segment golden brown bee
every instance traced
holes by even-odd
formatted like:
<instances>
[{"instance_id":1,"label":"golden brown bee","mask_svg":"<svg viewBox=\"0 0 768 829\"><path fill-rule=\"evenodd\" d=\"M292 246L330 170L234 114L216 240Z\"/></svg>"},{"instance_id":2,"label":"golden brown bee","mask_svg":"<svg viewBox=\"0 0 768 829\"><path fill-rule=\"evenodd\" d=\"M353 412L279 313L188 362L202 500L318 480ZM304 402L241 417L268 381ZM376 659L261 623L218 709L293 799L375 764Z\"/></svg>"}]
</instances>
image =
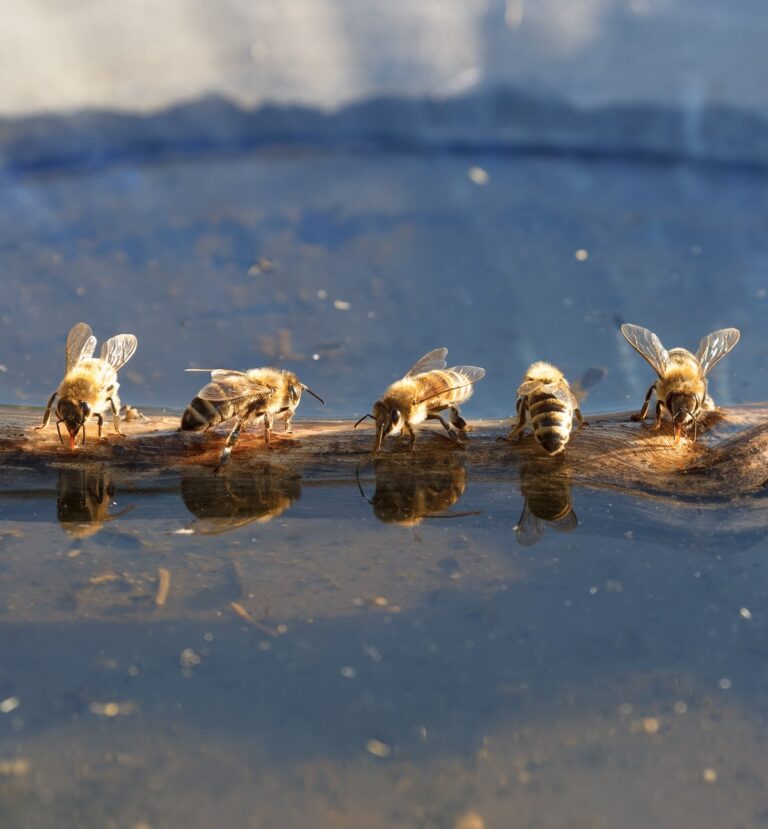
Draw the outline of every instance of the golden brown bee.
<instances>
[{"instance_id":1,"label":"golden brown bee","mask_svg":"<svg viewBox=\"0 0 768 829\"><path fill-rule=\"evenodd\" d=\"M117 371L131 358L137 348L137 338L130 334L121 334L108 339L103 345L98 359L92 357L97 342L88 324L78 323L69 332L65 348L66 364L65 377L48 401L41 429L47 425L53 404L58 395L59 400L56 406L57 430L62 443L64 443L59 424L64 423L70 437L70 449L75 449L75 437L82 429L82 445L86 442L85 425L89 417L96 416L98 423L98 436L102 435L103 413L111 408L115 432L120 434L119 417L120 401L118 395Z\"/></svg>"},{"instance_id":2,"label":"golden brown bee","mask_svg":"<svg viewBox=\"0 0 768 829\"><path fill-rule=\"evenodd\" d=\"M562 372L551 364L539 360L530 366L518 391L518 397L516 405L517 421L506 438L510 440L516 435L522 436L526 412L530 412L533 430L536 440L548 454L555 455L563 452L570 437L574 415L581 426L583 421L578 402Z\"/></svg>"},{"instance_id":3,"label":"golden brown bee","mask_svg":"<svg viewBox=\"0 0 768 829\"><path fill-rule=\"evenodd\" d=\"M89 537L97 533L105 523L111 522L131 510L133 506L126 507L114 514L110 514L109 509L113 502L115 491L108 474L101 467L87 468L75 469L69 468L59 469L59 478L57 492L57 515L62 528L72 537L82 539Z\"/></svg>"},{"instance_id":4,"label":"golden brown bee","mask_svg":"<svg viewBox=\"0 0 768 829\"><path fill-rule=\"evenodd\" d=\"M409 434L411 452L415 443L415 433L413 427L427 420L438 420L445 429L449 439L460 446L464 445L460 439L466 437L467 425L460 415L458 406L472 396L474 384L485 375L485 369L473 366L457 366L445 369L447 348L438 348L428 353L417 362L403 378L390 385L382 397L373 405L373 413L364 415L354 426L358 425L367 417L376 421L376 434L372 453L374 457L379 453L384 436L399 435L404 430ZM450 424L439 413L446 409L450 411Z\"/></svg>"},{"instance_id":5,"label":"golden brown bee","mask_svg":"<svg viewBox=\"0 0 768 829\"><path fill-rule=\"evenodd\" d=\"M201 474L199 469L182 469L181 493L185 506L197 518L190 527L197 533L204 535L215 535L224 533L252 523L265 523L282 514L301 496L301 481L299 475L282 467L265 464L242 476Z\"/></svg>"},{"instance_id":6,"label":"golden brown bee","mask_svg":"<svg viewBox=\"0 0 768 829\"><path fill-rule=\"evenodd\" d=\"M220 455L220 465L226 462L247 421L263 419L266 446L269 446L272 427L276 416L284 418L284 432L291 433L291 420L301 399L302 391L306 391L323 403L322 399L305 385L300 382L294 373L274 368L256 368L245 372L223 369L211 370L211 382L202 388L183 413L180 427L181 431L203 431L234 417L236 422L227 439Z\"/></svg>"},{"instance_id":7,"label":"golden brown bee","mask_svg":"<svg viewBox=\"0 0 768 829\"><path fill-rule=\"evenodd\" d=\"M516 537L521 546L532 546L540 540L546 527L565 533L572 532L578 524L577 518L572 506L570 475L552 475L550 469L543 468L542 459L539 455L540 461L525 461L521 468L520 488L524 499L523 510L516 528Z\"/></svg>"},{"instance_id":8,"label":"golden brown bee","mask_svg":"<svg viewBox=\"0 0 768 829\"><path fill-rule=\"evenodd\" d=\"M737 343L740 337L739 329L732 328L721 329L713 332L701 340L695 355L683 348L674 348L668 352L654 333L637 325L625 324L621 327L622 333L632 347L636 349L652 367L659 377L649 388L639 415L633 416L633 420L644 420L648 411L652 394L656 392L656 418L653 429L659 429L664 408L672 417L675 444L679 443L685 429L693 425L695 431L700 413L714 409L714 402L707 392L708 384L706 377L715 364L725 356Z\"/></svg>"}]
</instances>

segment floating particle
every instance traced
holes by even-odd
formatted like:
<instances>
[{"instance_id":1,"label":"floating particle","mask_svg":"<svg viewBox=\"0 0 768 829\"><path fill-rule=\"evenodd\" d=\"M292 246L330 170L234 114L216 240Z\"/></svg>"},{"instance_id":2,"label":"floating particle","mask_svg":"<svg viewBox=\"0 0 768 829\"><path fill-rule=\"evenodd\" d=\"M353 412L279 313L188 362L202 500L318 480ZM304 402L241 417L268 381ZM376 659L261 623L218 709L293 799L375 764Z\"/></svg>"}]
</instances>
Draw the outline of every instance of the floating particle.
<instances>
[{"instance_id":1,"label":"floating particle","mask_svg":"<svg viewBox=\"0 0 768 829\"><path fill-rule=\"evenodd\" d=\"M711 783L715 783L717 781L718 775L716 770L712 768L705 768L702 773L702 776L705 782Z\"/></svg>"},{"instance_id":2,"label":"floating particle","mask_svg":"<svg viewBox=\"0 0 768 829\"><path fill-rule=\"evenodd\" d=\"M476 812L472 810L466 812L457 819L454 825L454 829L484 829L485 825L483 818Z\"/></svg>"},{"instance_id":3,"label":"floating particle","mask_svg":"<svg viewBox=\"0 0 768 829\"><path fill-rule=\"evenodd\" d=\"M632 714L633 706L629 703L622 703L619 707L619 713L624 716L628 716Z\"/></svg>"},{"instance_id":4,"label":"floating particle","mask_svg":"<svg viewBox=\"0 0 768 829\"><path fill-rule=\"evenodd\" d=\"M323 289L321 289L317 291L317 296L319 299L323 299L323 300L327 298L327 291Z\"/></svg>"},{"instance_id":5,"label":"floating particle","mask_svg":"<svg viewBox=\"0 0 768 829\"><path fill-rule=\"evenodd\" d=\"M660 722L657 718L653 717L647 717L643 719L642 724L643 729L646 733L653 734L658 733L660 726Z\"/></svg>"},{"instance_id":6,"label":"floating particle","mask_svg":"<svg viewBox=\"0 0 768 829\"><path fill-rule=\"evenodd\" d=\"M751 611L747 608L746 607L742 607L739 612L743 619L749 620L752 619L752 615Z\"/></svg>"},{"instance_id":7,"label":"floating particle","mask_svg":"<svg viewBox=\"0 0 768 829\"><path fill-rule=\"evenodd\" d=\"M484 186L489 182L490 176L486 170L478 166L471 166L468 171L468 177L473 183L479 186Z\"/></svg>"},{"instance_id":8,"label":"floating particle","mask_svg":"<svg viewBox=\"0 0 768 829\"><path fill-rule=\"evenodd\" d=\"M17 709L20 705L20 699L17 697L10 697L5 699L0 702L0 713L6 714L11 712Z\"/></svg>"},{"instance_id":9,"label":"floating particle","mask_svg":"<svg viewBox=\"0 0 768 829\"><path fill-rule=\"evenodd\" d=\"M723 690L729 690L732 686L732 682L730 678L724 677L718 681L719 687Z\"/></svg>"},{"instance_id":10,"label":"floating particle","mask_svg":"<svg viewBox=\"0 0 768 829\"><path fill-rule=\"evenodd\" d=\"M585 249L582 248L575 251L574 255L577 261L582 262L586 261L589 257L589 252Z\"/></svg>"},{"instance_id":11,"label":"floating particle","mask_svg":"<svg viewBox=\"0 0 768 829\"><path fill-rule=\"evenodd\" d=\"M376 739L369 739L365 745L367 751L373 755L382 758L388 757L391 753L391 749L389 745Z\"/></svg>"},{"instance_id":12,"label":"floating particle","mask_svg":"<svg viewBox=\"0 0 768 829\"><path fill-rule=\"evenodd\" d=\"M194 534L194 530L190 528L182 528L175 530L173 534L184 535L189 535Z\"/></svg>"},{"instance_id":13,"label":"floating particle","mask_svg":"<svg viewBox=\"0 0 768 829\"><path fill-rule=\"evenodd\" d=\"M24 759L16 759L12 760L0 761L0 775L5 776L22 776L28 773L30 769L30 764L28 760Z\"/></svg>"},{"instance_id":14,"label":"floating particle","mask_svg":"<svg viewBox=\"0 0 768 829\"><path fill-rule=\"evenodd\" d=\"M315 361L319 361L320 357L321 356L317 353L313 353L315 354L312 354L312 360Z\"/></svg>"},{"instance_id":15,"label":"floating particle","mask_svg":"<svg viewBox=\"0 0 768 829\"><path fill-rule=\"evenodd\" d=\"M351 309L351 303L347 301L336 299L333 304L334 304L334 308L338 310L347 311Z\"/></svg>"},{"instance_id":16,"label":"floating particle","mask_svg":"<svg viewBox=\"0 0 768 829\"><path fill-rule=\"evenodd\" d=\"M179 659L179 665L183 668L189 669L198 666L202 660L199 654L197 654L192 648L187 648L181 651Z\"/></svg>"},{"instance_id":17,"label":"floating particle","mask_svg":"<svg viewBox=\"0 0 768 829\"><path fill-rule=\"evenodd\" d=\"M674 706L675 713L679 714L683 714L687 712L688 708L686 701L677 701Z\"/></svg>"},{"instance_id":18,"label":"floating particle","mask_svg":"<svg viewBox=\"0 0 768 829\"><path fill-rule=\"evenodd\" d=\"M164 605L167 599L170 587L171 575L167 569L163 568L158 568L158 588L155 601L156 606L161 607Z\"/></svg>"},{"instance_id":19,"label":"floating particle","mask_svg":"<svg viewBox=\"0 0 768 829\"><path fill-rule=\"evenodd\" d=\"M350 666L345 666L341 668L340 672L343 677L349 679L353 679L357 677L357 672L355 668Z\"/></svg>"},{"instance_id":20,"label":"floating particle","mask_svg":"<svg viewBox=\"0 0 768 829\"><path fill-rule=\"evenodd\" d=\"M374 605L385 607L388 605L388 600L384 597L378 596L374 597L372 601Z\"/></svg>"}]
</instances>

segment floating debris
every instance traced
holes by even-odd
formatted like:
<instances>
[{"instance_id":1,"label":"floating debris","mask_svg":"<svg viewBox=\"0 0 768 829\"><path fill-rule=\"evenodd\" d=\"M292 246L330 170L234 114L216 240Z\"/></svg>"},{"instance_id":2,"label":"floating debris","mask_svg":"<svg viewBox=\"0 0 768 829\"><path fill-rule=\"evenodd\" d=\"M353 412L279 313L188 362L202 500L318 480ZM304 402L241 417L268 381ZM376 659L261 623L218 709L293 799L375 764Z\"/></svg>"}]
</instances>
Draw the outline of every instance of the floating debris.
<instances>
[{"instance_id":1,"label":"floating debris","mask_svg":"<svg viewBox=\"0 0 768 829\"><path fill-rule=\"evenodd\" d=\"M260 622L241 605L234 601L230 602L230 606L235 613L246 622L272 637L276 637L280 635L277 630L275 630Z\"/></svg>"},{"instance_id":2,"label":"floating debris","mask_svg":"<svg viewBox=\"0 0 768 829\"><path fill-rule=\"evenodd\" d=\"M187 648L181 651L179 659L179 665L184 669L190 669L199 666L203 658L191 648Z\"/></svg>"},{"instance_id":3,"label":"floating debris","mask_svg":"<svg viewBox=\"0 0 768 829\"><path fill-rule=\"evenodd\" d=\"M12 760L0 761L0 776L21 776L25 775L29 772L31 767L29 761L25 759L16 759Z\"/></svg>"},{"instance_id":4,"label":"floating debris","mask_svg":"<svg viewBox=\"0 0 768 829\"><path fill-rule=\"evenodd\" d=\"M93 714L107 718L114 718L121 715L124 716L132 714L136 711L136 705L132 702L124 702L122 703L111 701L106 703L96 702L90 702L89 709Z\"/></svg>"},{"instance_id":5,"label":"floating debris","mask_svg":"<svg viewBox=\"0 0 768 829\"><path fill-rule=\"evenodd\" d=\"M745 619L746 620L750 620L752 619L752 615L751 611L747 608L746 607L742 607L739 612L740 612L741 617Z\"/></svg>"},{"instance_id":6,"label":"floating debris","mask_svg":"<svg viewBox=\"0 0 768 829\"><path fill-rule=\"evenodd\" d=\"M477 166L471 166L468 171L468 177L473 183L479 186L484 186L490 181L490 177L487 171L481 167Z\"/></svg>"},{"instance_id":7,"label":"floating debris","mask_svg":"<svg viewBox=\"0 0 768 829\"><path fill-rule=\"evenodd\" d=\"M708 783L714 783L718 780L718 775L716 770L712 768L705 768L702 773L703 780Z\"/></svg>"},{"instance_id":8,"label":"floating debris","mask_svg":"<svg viewBox=\"0 0 768 829\"><path fill-rule=\"evenodd\" d=\"M158 588L155 600L156 606L160 607L164 606L168 596L170 587L171 577L170 571L164 568L158 568Z\"/></svg>"},{"instance_id":9,"label":"floating debris","mask_svg":"<svg viewBox=\"0 0 768 829\"><path fill-rule=\"evenodd\" d=\"M365 745L367 751L373 755L382 758L388 757L391 753L391 749L389 745L376 739L369 739Z\"/></svg>"},{"instance_id":10,"label":"floating debris","mask_svg":"<svg viewBox=\"0 0 768 829\"><path fill-rule=\"evenodd\" d=\"M582 248L583 249L577 249L574 254L575 259L580 262L584 262L589 258L589 254L587 250Z\"/></svg>"},{"instance_id":11,"label":"floating debris","mask_svg":"<svg viewBox=\"0 0 768 829\"><path fill-rule=\"evenodd\" d=\"M718 684L721 690L729 690L732 686L732 681L729 677L724 677L719 680Z\"/></svg>"},{"instance_id":12,"label":"floating debris","mask_svg":"<svg viewBox=\"0 0 768 829\"><path fill-rule=\"evenodd\" d=\"M350 310L352 306L350 302L338 299L334 301L334 307L338 310L346 311Z\"/></svg>"},{"instance_id":13,"label":"floating debris","mask_svg":"<svg viewBox=\"0 0 768 829\"><path fill-rule=\"evenodd\" d=\"M340 672L343 677L348 679L352 679L356 678L357 674L357 670L353 667L349 666L345 666L341 668Z\"/></svg>"},{"instance_id":14,"label":"floating debris","mask_svg":"<svg viewBox=\"0 0 768 829\"><path fill-rule=\"evenodd\" d=\"M6 714L11 712L17 709L20 705L20 699L17 697L10 697L5 699L0 702L0 713Z\"/></svg>"}]
</instances>

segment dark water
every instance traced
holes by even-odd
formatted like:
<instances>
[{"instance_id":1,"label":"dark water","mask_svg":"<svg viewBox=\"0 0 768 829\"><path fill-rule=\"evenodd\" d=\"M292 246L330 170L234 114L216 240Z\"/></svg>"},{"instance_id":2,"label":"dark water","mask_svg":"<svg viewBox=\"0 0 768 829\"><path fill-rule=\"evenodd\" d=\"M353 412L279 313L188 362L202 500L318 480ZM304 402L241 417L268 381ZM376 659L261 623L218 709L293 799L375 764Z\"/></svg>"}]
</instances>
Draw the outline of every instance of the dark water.
<instances>
[{"instance_id":1,"label":"dark water","mask_svg":"<svg viewBox=\"0 0 768 829\"><path fill-rule=\"evenodd\" d=\"M732 505L673 506L654 500L472 474L453 453L444 462L397 472L386 460L355 480L299 476L274 462L243 478L234 468L220 477L199 469L150 475L99 466L43 471L3 470L0 476L0 569L4 652L0 694L0 821L3 826L69 827L271 826L291 827L660 826L759 826L768 822L765 716L768 711L764 554L768 504L761 494ZM162 570L169 580L166 598L158 605Z\"/></svg>"}]
</instances>

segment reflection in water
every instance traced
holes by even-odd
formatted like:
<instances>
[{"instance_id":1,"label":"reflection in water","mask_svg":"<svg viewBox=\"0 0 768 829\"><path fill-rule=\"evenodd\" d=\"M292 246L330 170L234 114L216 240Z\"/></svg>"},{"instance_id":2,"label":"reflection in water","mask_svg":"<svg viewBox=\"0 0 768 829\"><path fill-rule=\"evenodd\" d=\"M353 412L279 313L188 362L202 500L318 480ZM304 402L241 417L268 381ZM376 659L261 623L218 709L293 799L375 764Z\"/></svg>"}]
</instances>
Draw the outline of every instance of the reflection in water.
<instances>
[{"instance_id":1,"label":"reflection in water","mask_svg":"<svg viewBox=\"0 0 768 829\"><path fill-rule=\"evenodd\" d=\"M542 538L545 525L559 532L571 532L576 528L578 521L572 506L570 477L563 461L546 458L535 458L522 463L520 485L522 494L525 500L523 510L516 529L516 536L519 543L524 546L533 546Z\"/></svg>"},{"instance_id":2,"label":"reflection in water","mask_svg":"<svg viewBox=\"0 0 768 829\"><path fill-rule=\"evenodd\" d=\"M134 508L130 505L113 514L109 514L109 508L116 492L110 476L101 466L88 466L83 468L63 468L59 470L57 492L57 515L63 529L74 538L87 538L98 532L106 523L114 520Z\"/></svg>"},{"instance_id":3,"label":"reflection in water","mask_svg":"<svg viewBox=\"0 0 768 829\"><path fill-rule=\"evenodd\" d=\"M250 469L247 476L233 474L225 469L214 475L209 470L193 469L183 470L181 478L181 493L185 506L196 518L191 527L195 532L206 535L213 535L227 532L254 522L265 523L280 515L292 505L301 496L301 485L300 476L282 467L265 463L257 467Z\"/></svg>"},{"instance_id":4,"label":"reflection in water","mask_svg":"<svg viewBox=\"0 0 768 829\"><path fill-rule=\"evenodd\" d=\"M440 516L461 498L466 486L466 473L462 459L452 452L438 455L425 455L411 459L406 463L390 458L383 458L375 462L376 489L370 501L375 515L381 522L412 526L419 525L424 518L439 517L454 517L476 513L454 513ZM357 479L361 492L366 496Z\"/></svg>"}]
</instances>

